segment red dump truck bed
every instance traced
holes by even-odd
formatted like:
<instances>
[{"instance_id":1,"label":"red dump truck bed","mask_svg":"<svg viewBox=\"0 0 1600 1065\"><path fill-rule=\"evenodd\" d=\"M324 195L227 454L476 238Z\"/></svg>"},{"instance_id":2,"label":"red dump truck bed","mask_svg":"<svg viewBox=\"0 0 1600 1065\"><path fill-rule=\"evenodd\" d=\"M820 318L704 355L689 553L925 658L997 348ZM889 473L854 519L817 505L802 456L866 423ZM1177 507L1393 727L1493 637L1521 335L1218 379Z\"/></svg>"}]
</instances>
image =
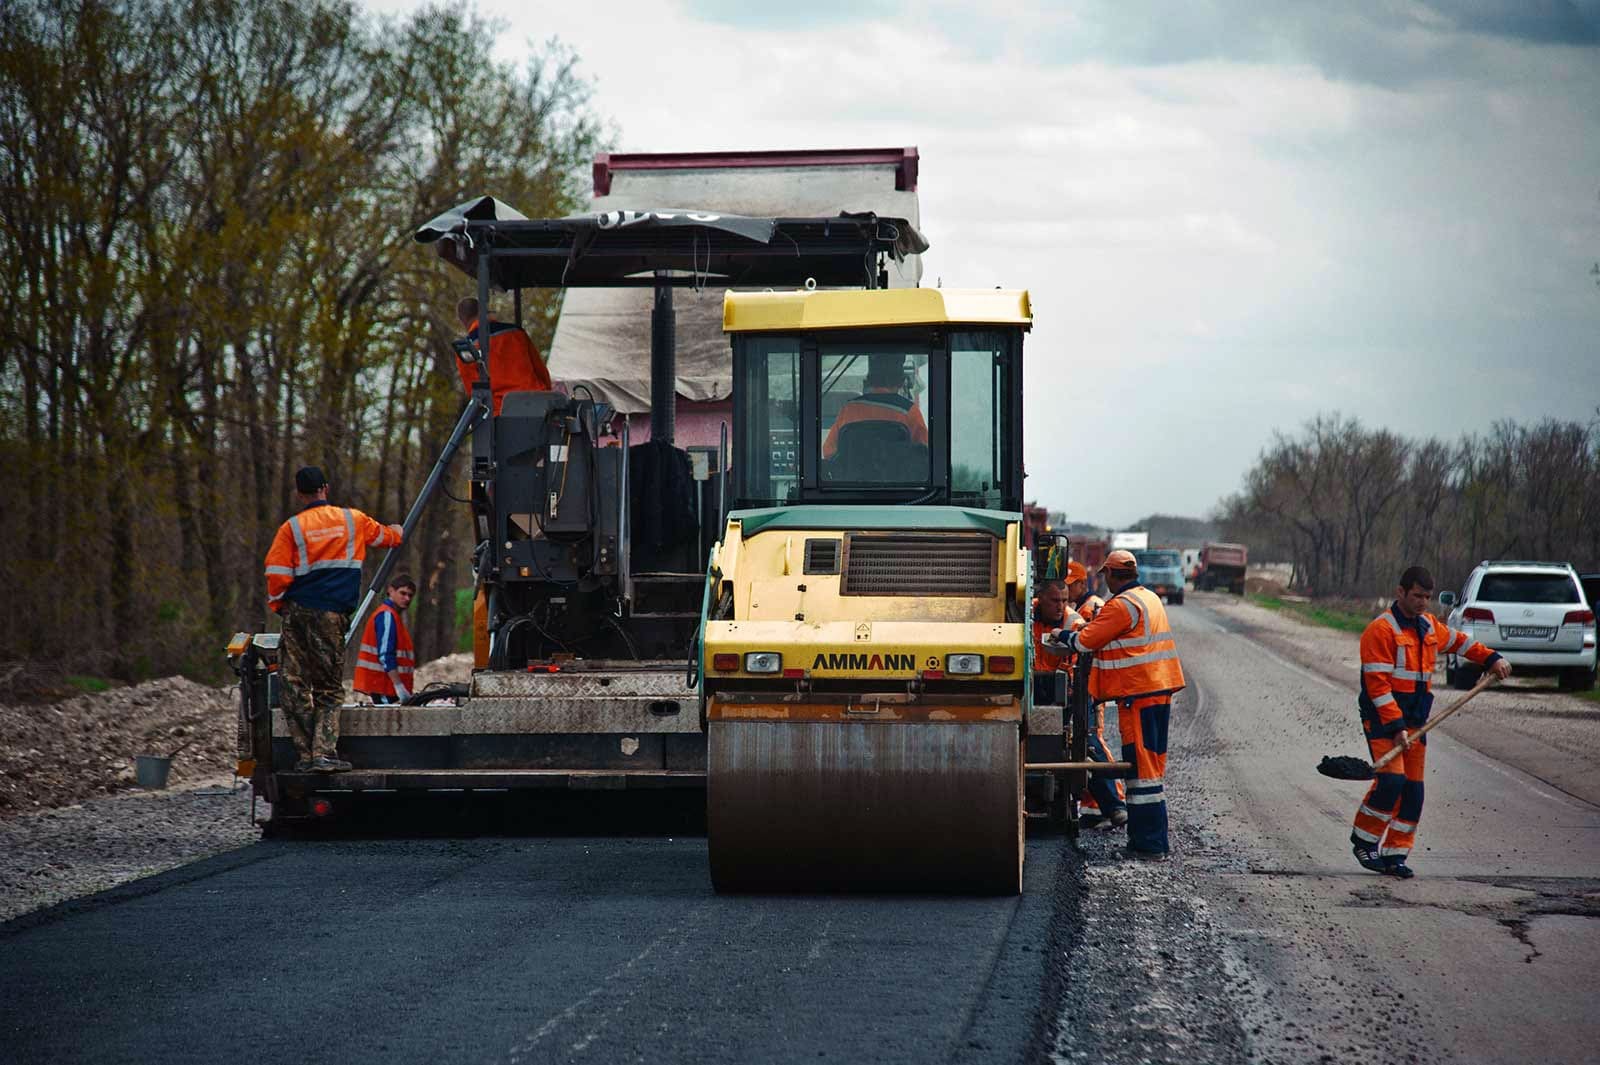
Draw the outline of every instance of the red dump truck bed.
<instances>
[{"instance_id":1,"label":"red dump truck bed","mask_svg":"<svg viewBox=\"0 0 1600 1065\"><path fill-rule=\"evenodd\" d=\"M1202 558L1206 565L1215 566L1244 567L1247 563L1247 549L1244 545L1225 543L1210 543L1205 546L1202 552Z\"/></svg>"}]
</instances>

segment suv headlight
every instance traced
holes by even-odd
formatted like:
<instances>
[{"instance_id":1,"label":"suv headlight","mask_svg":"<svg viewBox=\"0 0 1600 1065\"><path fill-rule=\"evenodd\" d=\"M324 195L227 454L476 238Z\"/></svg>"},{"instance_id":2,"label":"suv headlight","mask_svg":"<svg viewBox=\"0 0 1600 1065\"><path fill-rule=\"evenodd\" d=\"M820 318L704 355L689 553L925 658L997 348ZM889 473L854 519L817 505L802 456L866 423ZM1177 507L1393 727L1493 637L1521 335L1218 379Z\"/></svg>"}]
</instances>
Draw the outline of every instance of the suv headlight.
<instances>
[{"instance_id":1,"label":"suv headlight","mask_svg":"<svg viewBox=\"0 0 1600 1065\"><path fill-rule=\"evenodd\" d=\"M972 653L959 653L946 655L946 673L954 675L973 675L982 673L984 660L982 654Z\"/></svg>"},{"instance_id":2,"label":"suv headlight","mask_svg":"<svg viewBox=\"0 0 1600 1065\"><path fill-rule=\"evenodd\" d=\"M779 673L782 668L782 655L777 652L747 652L744 658L745 671L750 673L765 674Z\"/></svg>"}]
</instances>

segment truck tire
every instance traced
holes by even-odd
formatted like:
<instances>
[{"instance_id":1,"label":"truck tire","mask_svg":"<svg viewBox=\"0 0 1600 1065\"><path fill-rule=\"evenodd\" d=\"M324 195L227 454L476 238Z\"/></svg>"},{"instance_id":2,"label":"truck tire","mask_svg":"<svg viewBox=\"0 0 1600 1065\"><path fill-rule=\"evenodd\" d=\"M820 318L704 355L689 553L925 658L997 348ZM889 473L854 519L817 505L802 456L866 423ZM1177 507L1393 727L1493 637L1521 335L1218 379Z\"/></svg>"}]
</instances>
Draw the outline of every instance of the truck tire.
<instances>
[{"instance_id":1,"label":"truck tire","mask_svg":"<svg viewBox=\"0 0 1600 1065\"><path fill-rule=\"evenodd\" d=\"M1170 602L1174 605L1182 606L1184 602L1184 592L1179 591L1170 597Z\"/></svg>"}]
</instances>

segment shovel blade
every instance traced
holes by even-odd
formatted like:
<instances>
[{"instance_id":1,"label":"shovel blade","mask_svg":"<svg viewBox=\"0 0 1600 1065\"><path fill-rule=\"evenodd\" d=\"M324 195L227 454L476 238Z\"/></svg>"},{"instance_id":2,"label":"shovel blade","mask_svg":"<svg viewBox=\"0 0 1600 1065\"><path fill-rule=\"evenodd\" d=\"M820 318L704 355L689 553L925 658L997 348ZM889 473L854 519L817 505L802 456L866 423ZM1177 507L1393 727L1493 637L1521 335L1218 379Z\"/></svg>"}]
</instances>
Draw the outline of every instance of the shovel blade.
<instances>
[{"instance_id":1,"label":"shovel blade","mask_svg":"<svg viewBox=\"0 0 1600 1065\"><path fill-rule=\"evenodd\" d=\"M1372 766L1364 760L1348 756L1329 757L1324 755L1316 770L1324 776L1336 779L1356 781L1369 781L1375 776Z\"/></svg>"}]
</instances>

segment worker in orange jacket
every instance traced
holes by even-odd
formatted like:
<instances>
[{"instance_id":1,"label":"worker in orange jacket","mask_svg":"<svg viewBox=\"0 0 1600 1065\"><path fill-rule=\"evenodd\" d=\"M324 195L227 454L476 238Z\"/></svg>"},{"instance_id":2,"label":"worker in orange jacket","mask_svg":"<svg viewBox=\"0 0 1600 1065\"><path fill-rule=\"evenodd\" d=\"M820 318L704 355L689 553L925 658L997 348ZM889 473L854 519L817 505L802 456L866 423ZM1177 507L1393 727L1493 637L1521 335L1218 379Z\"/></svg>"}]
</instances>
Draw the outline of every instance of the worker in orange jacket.
<instances>
[{"instance_id":1,"label":"worker in orange jacket","mask_svg":"<svg viewBox=\"0 0 1600 1065\"><path fill-rule=\"evenodd\" d=\"M369 696L375 705L402 703L412 695L415 662L414 645L403 615L416 593L416 583L409 575L398 575L388 583L388 596L369 618L359 644L352 690Z\"/></svg>"},{"instance_id":2,"label":"worker in orange jacket","mask_svg":"<svg viewBox=\"0 0 1600 1065\"><path fill-rule=\"evenodd\" d=\"M1070 669L1068 658L1065 654L1059 654L1047 647L1044 641L1053 631L1069 626L1067 603L1068 592L1065 583L1059 580L1048 580L1040 583L1033 605L1034 668L1036 672L1052 672Z\"/></svg>"},{"instance_id":3,"label":"worker in orange jacket","mask_svg":"<svg viewBox=\"0 0 1600 1065\"><path fill-rule=\"evenodd\" d=\"M822 452L824 459L833 459L837 453L840 430L850 424L863 421L884 421L905 425L911 443L927 446L929 440L928 429L920 409L906 393L906 376L904 356L892 354L876 353L868 356L868 367L862 394L846 402L837 415L823 443Z\"/></svg>"},{"instance_id":4,"label":"worker in orange jacket","mask_svg":"<svg viewBox=\"0 0 1600 1065\"><path fill-rule=\"evenodd\" d=\"M397 547L403 539L400 525L382 525L357 509L335 506L328 501L328 481L319 467L307 466L296 472L295 480L299 511L279 527L264 562L269 607L281 617L280 663L281 703L298 757L296 771L333 772L351 769L350 763L337 758L346 628L359 599L361 570L368 546Z\"/></svg>"},{"instance_id":5,"label":"worker in orange jacket","mask_svg":"<svg viewBox=\"0 0 1600 1065\"><path fill-rule=\"evenodd\" d=\"M1129 550L1112 550L1101 567L1112 596L1082 630L1057 633L1052 640L1074 654L1086 651L1095 652L1090 674L1090 696L1097 701L1117 701L1123 760L1131 763L1126 791L1129 857L1160 860L1169 853L1168 824L1164 785L1171 698L1186 685L1162 599L1138 583L1137 562Z\"/></svg>"},{"instance_id":6,"label":"worker in orange jacket","mask_svg":"<svg viewBox=\"0 0 1600 1065\"><path fill-rule=\"evenodd\" d=\"M1414 565L1402 572L1394 604L1365 628L1360 643L1362 689L1357 704L1370 751L1375 761L1398 745L1403 748L1403 773L1392 769L1377 773L1355 816L1351 839L1354 855L1362 867L1406 880L1415 875L1405 861L1412 850L1423 804L1426 737L1411 740L1411 733L1427 722L1433 699L1430 686L1438 653L1462 655L1502 680L1511 674L1511 663L1491 649L1448 627L1427 611L1435 583L1427 569Z\"/></svg>"},{"instance_id":7,"label":"worker in orange jacket","mask_svg":"<svg viewBox=\"0 0 1600 1065\"><path fill-rule=\"evenodd\" d=\"M1127 823L1125 786L1122 780L1101 774L1089 774L1086 794L1081 798L1085 827L1108 829L1120 828ZM1066 627L1072 630L1081 629L1096 617L1104 604L1103 600L1089 590L1087 569L1079 561L1068 561L1066 587L1072 622ZM1088 739L1088 754L1093 761L1107 762L1112 761L1104 734L1105 704L1090 699L1091 730Z\"/></svg>"},{"instance_id":8,"label":"worker in orange jacket","mask_svg":"<svg viewBox=\"0 0 1600 1065\"><path fill-rule=\"evenodd\" d=\"M516 325L489 320L489 362L488 369L493 414L499 416L506 394L516 391L550 391L552 387L551 377L543 359L526 332ZM457 306L457 315L468 340L477 345L480 314L478 299L469 297L461 299ZM469 398L479 375L478 362L465 360L457 351L457 368L464 388Z\"/></svg>"}]
</instances>

